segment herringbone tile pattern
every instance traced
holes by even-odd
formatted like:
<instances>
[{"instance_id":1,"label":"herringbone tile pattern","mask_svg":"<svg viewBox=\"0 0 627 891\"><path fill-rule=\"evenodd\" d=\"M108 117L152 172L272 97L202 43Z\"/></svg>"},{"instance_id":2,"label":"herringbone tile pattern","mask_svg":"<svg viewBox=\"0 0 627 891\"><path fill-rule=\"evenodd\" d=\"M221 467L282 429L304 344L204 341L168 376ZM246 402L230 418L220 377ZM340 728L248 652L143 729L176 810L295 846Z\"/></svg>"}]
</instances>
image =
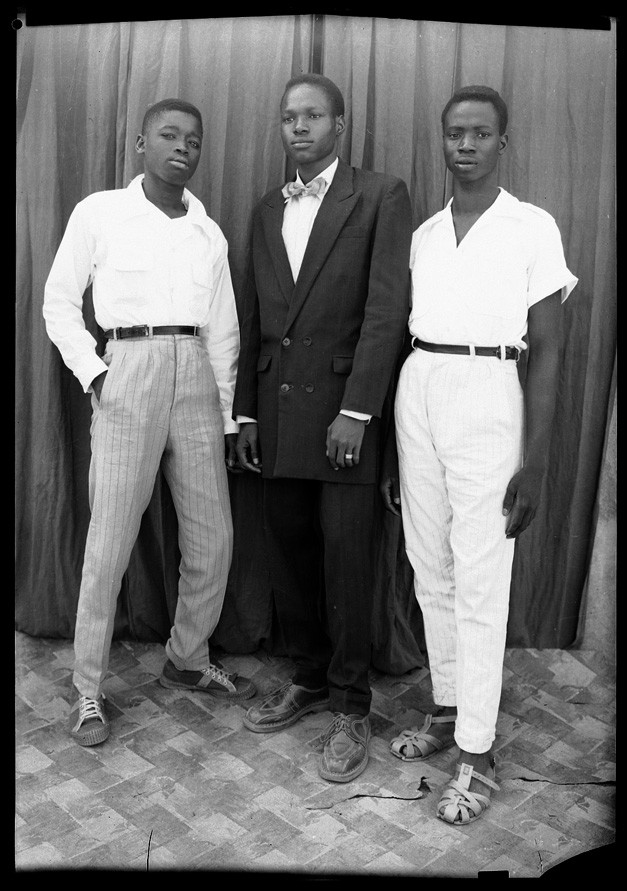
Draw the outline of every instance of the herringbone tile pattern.
<instances>
[{"instance_id":1,"label":"herringbone tile pattern","mask_svg":"<svg viewBox=\"0 0 627 891\"><path fill-rule=\"evenodd\" d=\"M72 698L72 642L32 638L16 633L16 812L15 861L16 871L86 869L248 871L268 874L460 877L501 870L513 877L540 877L551 865L615 841L614 666L595 652L507 650L503 694L497 740L498 793L484 818L464 828L452 828L435 817L435 805L455 763L456 750L439 753L420 765L402 762L388 753L389 740L404 727L419 725L432 705L428 672L425 668L398 678L372 673L373 690L371 760L365 773L350 784L330 784L318 777L315 739L331 719L329 713L310 715L284 732L256 736L241 727L244 706L214 701L205 694L163 689L157 682L165 656L159 644L114 642L106 693L113 722L108 742L90 749L78 747L66 733L66 718ZM254 678L261 693L269 691L290 677L290 661L259 654L221 657L228 668Z\"/></svg>"}]
</instances>

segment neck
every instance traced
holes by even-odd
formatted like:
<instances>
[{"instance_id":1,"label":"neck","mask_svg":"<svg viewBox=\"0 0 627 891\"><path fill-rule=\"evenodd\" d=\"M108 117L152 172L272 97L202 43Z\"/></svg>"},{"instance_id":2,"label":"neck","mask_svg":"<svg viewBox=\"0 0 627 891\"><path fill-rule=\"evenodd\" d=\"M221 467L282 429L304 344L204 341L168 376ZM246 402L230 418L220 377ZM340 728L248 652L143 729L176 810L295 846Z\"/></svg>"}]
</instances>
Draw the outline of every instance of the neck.
<instances>
[{"instance_id":1,"label":"neck","mask_svg":"<svg viewBox=\"0 0 627 891\"><path fill-rule=\"evenodd\" d=\"M186 209L183 200L183 186L167 183L161 180L156 180L145 174L142 184L143 190L147 199L170 217L180 216L185 215Z\"/></svg>"},{"instance_id":2,"label":"neck","mask_svg":"<svg viewBox=\"0 0 627 891\"><path fill-rule=\"evenodd\" d=\"M334 162L337 157L337 153L333 153L322 160L308 164L300 165L298 168L298 173L303 183L306 185Z\"/></svg>"},{"instance_id":3,"label":"neck","mask_svg":"<svg viewBox=\"0 0 627 891\"><path fill-rule=\"evenodd\" d=\"M455 180L453 187L453 206L456 212L461 213L480 213L487 209L496 199L499 193L499 188L495 181L486 182L466 183Z\"/></svg>"}]
</instances>

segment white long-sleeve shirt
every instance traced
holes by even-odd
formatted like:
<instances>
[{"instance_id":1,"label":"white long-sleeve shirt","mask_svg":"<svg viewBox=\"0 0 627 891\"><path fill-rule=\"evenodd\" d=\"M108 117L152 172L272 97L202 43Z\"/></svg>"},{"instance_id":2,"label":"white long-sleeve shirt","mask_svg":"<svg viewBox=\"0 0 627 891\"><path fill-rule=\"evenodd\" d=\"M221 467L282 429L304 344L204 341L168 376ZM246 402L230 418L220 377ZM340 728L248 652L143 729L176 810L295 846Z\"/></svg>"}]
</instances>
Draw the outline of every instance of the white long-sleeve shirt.
<instances>
[{"instance_id":1,"label":"white long-sleeve shirt","mask_svg":"<svg viewBox=\"0 0 627 891\"><path fill-rule=\"evenodd\" d=\"M183 217L171 219L145 198L140 174L124 189L97 192L79 202L72 213L45 286L43 313L48 334L60 351L63 359L87 393L93 380L108 368L96 353L96 342L85 327L82 310L84 292L91 283L96 321L103 330L136 325L198 325L203 343L208 352L219 391L225 433L236 432L238 428L231 416L239 350L239 327L229 266L227 242L219 226L208 217L201 202L185 188L182 196L188 212Z\"/></svg>"}]
</instances>

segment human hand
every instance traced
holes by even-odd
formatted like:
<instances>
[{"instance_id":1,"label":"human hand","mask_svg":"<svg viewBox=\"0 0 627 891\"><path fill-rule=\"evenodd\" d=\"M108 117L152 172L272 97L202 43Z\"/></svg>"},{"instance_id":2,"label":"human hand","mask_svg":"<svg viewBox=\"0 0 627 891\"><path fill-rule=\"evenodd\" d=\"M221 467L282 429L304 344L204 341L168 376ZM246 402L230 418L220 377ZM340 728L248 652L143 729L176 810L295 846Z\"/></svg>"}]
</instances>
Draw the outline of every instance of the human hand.
<instances>
[{"instance_id":1,"label":"human hand","mask_svg":"<svg viewBox=\"0 0 627 891\"><path fill-rule=\"evenodd\" d=\"M359 463L361 446L364 434L365 422L340 413L327 429L326 446L326 454L329 461L334 470L355 466Z\"/></svg>"},{"instance_id":2,"label":"human hand","mask_svg":"<svg viewBox=\"0 0 627 891\"><path fill-rule=\"evenodd\" d=\"M507 538L516 538L527 528L533 519L539 504L544 473L544 468L538 468L530 466L524 466L509 482L503 503L503 514L508 516L505 533Z\"/></svg>"},{"instance_id":3,"label":"human hand","mask_svg":"<svg viewBox=\"0 0 627 891\"><path fill-rule=\"evenodd\" d=\"M101 393L105 378L108 372L105 370L94 379L91 384L92 389L97 399L99 403L100 401Z\"/></svg>"},{"instance_id":4,"label":"human hand","mask_svg":"<svg viewBox=\"0 0 627 891\"><path fill-rule=\"evenodd\" d=\"M393 475L386 475L380 484L379 489L386 510L399 517L401 516L400 505L401 500L398 477Z\"/></svg>"},{"instance_id":5,"label":"human hand","mask_svg":"<svg viewBox=\"0 0 627 891\"><path fill-rule=\"evenodd\" d=\"M243 468L239 465L236 450L237 433L230 433L225 435L225 460L228 472L235 473L243 473Z\"/></svg>"},{"instance_id":6,"label":"human hand","mask_svg":"<svg viewBox=\"0 0 627 891\"><path fill-rule=\"evenodd\" d=\"M236 453L242 468L258 473L261 473L261 463L259 457L258 430L258 424L250 422L241 424L236 443Z\"/></svg>"}]
</instances>

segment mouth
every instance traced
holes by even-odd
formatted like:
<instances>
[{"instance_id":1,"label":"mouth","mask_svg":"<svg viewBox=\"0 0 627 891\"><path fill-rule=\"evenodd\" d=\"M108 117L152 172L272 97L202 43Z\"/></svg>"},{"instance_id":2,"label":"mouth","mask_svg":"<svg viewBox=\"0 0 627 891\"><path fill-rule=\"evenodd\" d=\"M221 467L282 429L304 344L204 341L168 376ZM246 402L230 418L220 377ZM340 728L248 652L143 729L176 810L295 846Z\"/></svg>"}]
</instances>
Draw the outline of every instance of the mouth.
<instances>
[{"instance_id":1,"label":"mouth","mask_svg":"<svg viewBox=\"0 0 627 891\"><path fill-rule=\"evenodd\" d=\"M187 161L183 159L179 158L173 158L169 159L169 163L179 168L183 169L187 169L189 165Z\"/></svg>"},{"instance_id":2,"label":"mouth","mask_svg":"<svg viewBox=\"0 0 627 891\"><path fill-rule=\"evenodd\" d=\"M461 158L455 161L455 166L462 167L470 167L475 166L477 162L471 159Z\"/></svg>"},{"instance_id":3,"label":"mouth","mask_svg":"<svg viewBox=\"0 0 627 891\"><path fill-rule=\"evenodd\" d=\"M290 143L293 148L307 148L314 143L311 141L297 140Z\"/></svg>"}]
</instances>

